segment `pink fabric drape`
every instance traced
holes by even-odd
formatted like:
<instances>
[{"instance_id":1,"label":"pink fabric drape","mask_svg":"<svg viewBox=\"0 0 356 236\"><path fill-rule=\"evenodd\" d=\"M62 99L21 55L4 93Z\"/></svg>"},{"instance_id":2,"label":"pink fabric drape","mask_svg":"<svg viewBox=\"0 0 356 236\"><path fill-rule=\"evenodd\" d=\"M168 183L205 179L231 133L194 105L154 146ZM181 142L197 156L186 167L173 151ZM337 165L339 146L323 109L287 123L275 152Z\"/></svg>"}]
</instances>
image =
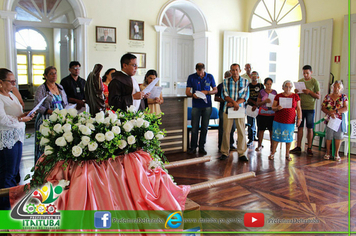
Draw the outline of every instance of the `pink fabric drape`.
<instances>
[{"instance_id":1,"label":"pink fabric drape","mask_svg":"<svg viewBox=\"0 0 356 236\"><path fill-rule=\"evenodd\" d=\"M91 160L83 162L78 162L70 161L65 169L62 166L64 162L58 162L46 180L56 185L60 179L70 180L69 188L64 190L55 203L59 210L167 210L171 211L184 210L185 202L191 186L176 186L168 174L159 167L153 170L149 170L149 164L152 159L148 153L141 150L135 152L116 157L99 163ZM18 186L10 189L10 202L12 206L24 195L23 186Z\"/></svg>"}]
</instances>

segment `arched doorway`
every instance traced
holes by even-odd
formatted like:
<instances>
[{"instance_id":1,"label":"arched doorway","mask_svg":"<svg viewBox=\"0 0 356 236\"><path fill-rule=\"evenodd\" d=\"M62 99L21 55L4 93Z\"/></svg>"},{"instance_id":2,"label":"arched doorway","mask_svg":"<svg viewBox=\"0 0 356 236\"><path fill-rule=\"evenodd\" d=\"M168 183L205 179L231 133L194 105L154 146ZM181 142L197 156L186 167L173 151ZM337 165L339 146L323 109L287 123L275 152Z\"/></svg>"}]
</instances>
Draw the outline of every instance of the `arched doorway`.
<instances>
[{"instance_id":1,"label":"arched doorway","mask_svg":"<svg viewBox=\"0 0 356 236\"><path fill-rule=\"evenodd\" d=\"M85 17L87 16L82 0L41 0L37 1L25 0L8 0L4 2L4 11L1 12L1 16L5 21L5 25L6 63L6 67L15 72L17 71L16 61L17 53L15 42L15 34L19 28L52 29L54 37L51 41L53 50L57 47L58 51L58 63L56 64L54 58L52 62L59 70L62 66L60 61L67 62L65 67L68 67L69 60L79 60L82 64L82 71L83 75L87 74L87 59L86 55L87 49L87 39L85 36L87 32L87 26L92 20ZM65 68L67 72L68 74L68 68ZM54 55L49 56L54 57Z\"/></svg>"},{"instance_id":2,"label":"arched doorway","mask_svg":"<svg viewBox=\"0 0 356 236\"><path fill-rule=\"evenodd\" d=\"M163 6L158 17L157 24L155 27L158 34L158 64L157 68L159 72L164 94L183 95L185 94L186 81L189 74L194 72L194 67L197 62L202 62L207 64L207 40L208 36L207 33L208 29L205 17L199 8L192 2L185 0L172 0Z\"/></svg>"}]
</instances>

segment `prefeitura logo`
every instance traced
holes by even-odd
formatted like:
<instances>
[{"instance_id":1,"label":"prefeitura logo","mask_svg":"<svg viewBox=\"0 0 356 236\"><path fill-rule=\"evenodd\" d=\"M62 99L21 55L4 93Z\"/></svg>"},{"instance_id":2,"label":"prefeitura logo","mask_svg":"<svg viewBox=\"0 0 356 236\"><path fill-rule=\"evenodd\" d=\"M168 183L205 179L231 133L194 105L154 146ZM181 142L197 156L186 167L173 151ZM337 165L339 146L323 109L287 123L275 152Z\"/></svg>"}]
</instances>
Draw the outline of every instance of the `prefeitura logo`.
<instances>
[{"instance_id":1,"label":"prefeitura logo","mask_svg":"<svg viewBox=\"0 0 356 236\"><path fill-rule=\"evenodd\" d=\"M59 184L55 187L50 183L46 183L42 188L36 189L32 191L19 201L11 211L11 216L13 219L22 220L23 222L23 229L60 229L60 213L54 203L62 192L64 187L70 183L67 181L61 180Z\"/></svg>"}]
</instances>

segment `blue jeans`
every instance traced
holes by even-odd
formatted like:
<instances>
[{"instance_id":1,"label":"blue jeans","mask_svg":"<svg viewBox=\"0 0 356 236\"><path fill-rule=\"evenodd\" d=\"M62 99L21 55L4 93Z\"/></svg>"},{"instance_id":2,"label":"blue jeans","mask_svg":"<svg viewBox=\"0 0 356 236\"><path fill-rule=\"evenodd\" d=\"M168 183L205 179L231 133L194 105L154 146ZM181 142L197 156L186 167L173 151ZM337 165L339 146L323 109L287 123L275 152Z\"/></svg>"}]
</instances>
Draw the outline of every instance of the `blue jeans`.
<instances>
[{"instance_id":1,"label":"blue jeans","mask_svg":"<svg viewBox=\"0 0 356 236\"><path fill-rule=\"evenodd\" d=\"M249 141L253 141L256 136L256 123L255 121L256 119L252 117L248 116L247 115L248 131L248 137Z\"/></svg>"},{"instance_id":2,"label":"blue jeans","mask_svg":"<svg viewBox=\"0 0 356 236\"><path fill-rule=\"evenodd\" d=\"M0 188L6 188L13 187L17 185L16 181L16 177L19 171L19 168L22 155L22 144L19 140L11 149L5 148L2 150L0 150ZM11 209L9 199L9 197L1 197L0 200L0 210L9 210Z\"/></svg>"},{"instance_id":3,"label":"blue jeans","mask_svg":"<svg viewBox=\"0 0 356 236\"><path fill-rule=\"evenodd\" d=\"M221 109L219 112L219 120L218 137L218 147L220 151L221 147L223 136L223 113L224 113ZM232 147L234 143L234 135L236 128L235 120L234 119L230 135L230 147Z\"/></svg>"},{"instance_id":4,"label":"blue jeans","mask_svg":"<svg viewBox=\"0 0 356 236\"><path fill-rule=\"evenodd\" d=\"M212 114L212 107L200 108L194 108L193 106L191 115L192 115L191 123L192 127L191 134L191 149L195 150L197 147L198 133L199 129L199 125L201 122L201 128L199 142L199 148L203 150L206 140L206 139L208 128L211 112Z\"/></svg>"}]
</instances>

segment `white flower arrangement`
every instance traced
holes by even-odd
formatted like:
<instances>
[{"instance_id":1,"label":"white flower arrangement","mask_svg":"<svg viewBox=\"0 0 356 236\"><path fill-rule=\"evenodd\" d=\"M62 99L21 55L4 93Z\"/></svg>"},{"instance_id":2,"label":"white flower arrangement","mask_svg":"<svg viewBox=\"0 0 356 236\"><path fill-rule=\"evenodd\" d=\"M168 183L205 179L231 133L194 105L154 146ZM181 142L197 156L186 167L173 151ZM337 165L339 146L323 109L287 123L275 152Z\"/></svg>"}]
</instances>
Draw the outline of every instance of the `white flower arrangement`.
<instances>
[{"instance_id":1,"label":"white flower arrangement","mask_svg":"<svg viewBox=\"0 0 356 236\"><path fill-rule=\"evenodd\" d=\"M49 119L44 121L40 127L39 132L41 137L40 142L41 147L44 148L44 160L36 165L36 171L32 177L31 186L39 186L57 162L62 160L67 161L71 160L78 161L93 160L100 161L115 157L120 154L132 152L138 149L142 149L150 153L152 160L152 169L158 166L163 166L163 152L160 147L160 141L164 136L164 131L159 130L160 119L157 115L146 112L137 112L135 107L131 106L125 112L118 110L116 113L111 111L97 113L93 119L87 112L77 114L76 109L62 110L55 109Z\"/></svg>"}]
</instances>

